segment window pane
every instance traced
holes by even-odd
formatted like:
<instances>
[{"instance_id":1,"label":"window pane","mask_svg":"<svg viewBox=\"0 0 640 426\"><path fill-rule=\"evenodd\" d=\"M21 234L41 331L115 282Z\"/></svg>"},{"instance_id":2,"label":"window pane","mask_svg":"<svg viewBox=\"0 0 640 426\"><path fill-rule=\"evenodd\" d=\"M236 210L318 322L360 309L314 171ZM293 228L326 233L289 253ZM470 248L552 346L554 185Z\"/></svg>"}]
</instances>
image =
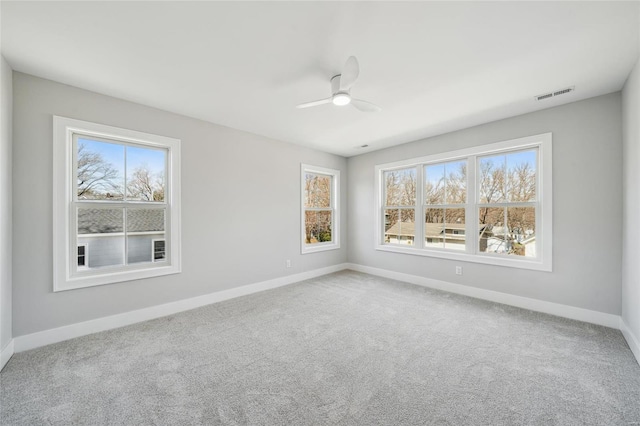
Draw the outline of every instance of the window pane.
<instances>
[{"instance_id":1,"label":"window pane","mask_svg":"<svg viewBox=\"0 0 640 426\"><path fill-rule=\"evenodd\" d=\"M128 264L151 262L154 254L152 240L158 238L163 238L165 233L157 233L159 234L147 235L127 235L127 260Z\"/></svg>"},{"instance_id":2,"label":"window pane","mask_svg":"<svg viewBox=\"0 0 640 426\"><path fill-rule=\"evenodd\" d=\"M443 248L457 250L465 250L465 208L457 209L426 209L425 216L425 247L430 247Z\"/></svg>"},{"instance_id":3,"label":"window pane","mask_svg":"<svg viewBox=\"0 0 640 426\"><path fill-rule=\"evenodd\" d=\"M124 218L123 209L119 208L115 209L98 209L78 208L77 213L78 235L78 245L86 245L89 253L88 260L88 264L85 256L85 265L78 265L93 268L122 265L124 264L124 253L125 249L124 244L123 228Z\"/></svg>"},{"instance_id":4,"label":"window pane","mask_svg":"<svg viewBox=\"0 0 640 426\"><path fill-rule=\"evenodd\" d=\"M425 166L425 204L445 204L445 168L444 164L438 164L434 165Z\"/></svg>"},{"instance_id":5,"label":"window pane","mask_svg":"<svg viewBox=\"0 0 640 426\"><path fill-rule=\"evenodd\" d=\"M127 233L144 232L164 232L165 228L165 210L161 208L159 209L139 209L127 208Z\"/></svg>"},{"instance_id":6,"label":"window pane","mask_svg":"<svg viewBox=\"0 0 640 426\"><path fill-rule=\"evenodd\" d=\"M121 233L123 232L123 208L103 209L79 208L77 211L77 218L78 234L98 234Z\"/></svg>"},{"instance_id":7,"label":"window pane","mask_svg":"<svg viewBox=\"0 0 640 426\"><path fill-rule=\"evenodd\" d=\"M505 201L505 171L506 159L505 155L498 155L500 156L483 157L479 159L478 169L479 189L479 203L488 203L501 202Z\"/></svg>"},{"instance_id":8,"label":"window pane","mask_svg":"<svg viewBox=\"0 0 640 426\"><path fill-rule=\"evenodd\" d=\"M89 258L89 268L96 268L114 266L120 266L124 264L124 236L105 236L96 238L89 239L85 240L90 247L91 251Z\"/></svg>"},{"instance_id":9,"label":"window pane","mask_svg":"<svg viewBox=\"0 0 640 426\"><path fill-rule=\"evenodd\" d=\"M332 241L332 211L305 211L305 244L314 244Z\"/></svg>"},{"instance_id":10,"label":"window pane","mask_svg":"<svg viewBox=\"0 0 640 426\"><path fill-rule=\"evenodd\" d=\"M461 250L465 250L466 233L465 226L465 208L459 208L451 209L445 209L444 237L445 236L445 249Z\"/></svg>"},{"instance_id":11,"label":"window pane","mask_svg":"<svg viewBox=\"0 0 640 426\"><path fill-rule=\"evenodd\" d=\"M117 144L97 141L78 136L76 157L77 161L76 177L77 185L77 199L101 199L122 200L124 191L124 146Z\"/></svg>"},{"instance_id":12,"label":"window pane","mask_svg":"<svg viewBox=\"0 0 640 426\"><path fill-rule=\"evenodd\" d=\"M425 214L425 247L429 247L444 248L444 231L445 209L426 209Z\"/></svg>"},{"instance_id":13,"label":"window pane","mask_svg":"<svg viewBox=\"0 0 640 426\"><path fill-rule=\"evenodd\" d=\"M415 213L414 209L385 209L385 243L396 244L413 245L415 237Z\"/></svg>"},{"instance_id":14,"label":"window pane","mask_svg":"<svg viewBox=\"0 0 640 426\"><path fill-rule=\"evenodd\" d=\"M79 246L77 247L78 251L78 256L84 256L85 254L85 246Z\"/></svg>"},{"instance_id":15,"label":"window pane","mask_svg":"<svg viewBox=\"0 0 640 426\"><path fill-rule=\"evenodd\" d=\"M507 249L507 232L504 223L505 208L479 208L479 231L480 235L479 244L479 252L506 253Z\"/></svg>"},{"instance_id":16,"label":"window pane","mask_svg":"<svg viewBox=\"0 0 640 426\"><path fill-rule=\"evenodd\" d=\"M166 150L141 147L126 146L127 182L127 198L132 200L145 201L165 201Z\"/></svg>"},{"instance_id":17,"label":"window pane","mask_svg":"<svg viewBox=\"0 0 640 426\"><path fill-rule=\"evenodd\" d=\"M507 193L509 201L535 201L536 197L536 163L537 151L533 150L529 150L509 154L506 156L507 174Z\"/></svg>"},{"instance_id":18,"label":"window pane","mask_svg":"<svg viewBox=\"0 0 640 426\"><path fill-rule=\"evenodd\" d=\"M416 201L416 169L414 168L389 171L384 172L385 190L385 195L386 205L391 206L414 206Z\"/></svg>"},{"instance_id":19,"label":"window pane","mask_svg":"<svg viewBox=\"0 0 640 426\"><path fill-rule=\"evenodd\" d=\"M536 257L536 244L535 221L535 207L509 207L507 211L508 229L509 233L510 245L508 252L510 254L529 257Z\"/></svg>"},{"instance_id":20,"label":"window pane","mask_svg":"<svg viewBox=\"0 0 640 426\"><path fill-rule=\"evenodd\" d=\"M331 199L332 177L325 175L309 173L305 173L305 196L304 205L308 208L326 208L331 207Z\"/></svg>"},{"instance_id":21,"label":"window pane","mask_svg":"<svg viewBox=\"0 0 640 426\"><path fill-rule=\"evenodd\" d=\"M446 195L445 202L447 204L462 204L466 202L466 195L467 173L466 161L457 161L444 164L445 178L446 182L445 191Z\"/></svg>"},{"instance_id":22,"label":"window pane","mask_svg":"<svg viewBox=\"0 0 640 426\"><path fill-rule=\"evenodd\" d=\"M127 260L128 264L152 261L153 252L152 241L155 239L161 239L165 237L165 213L164 209L133 209L131 208L126 210L127 224Z\"/></svg>"}]
</instances>

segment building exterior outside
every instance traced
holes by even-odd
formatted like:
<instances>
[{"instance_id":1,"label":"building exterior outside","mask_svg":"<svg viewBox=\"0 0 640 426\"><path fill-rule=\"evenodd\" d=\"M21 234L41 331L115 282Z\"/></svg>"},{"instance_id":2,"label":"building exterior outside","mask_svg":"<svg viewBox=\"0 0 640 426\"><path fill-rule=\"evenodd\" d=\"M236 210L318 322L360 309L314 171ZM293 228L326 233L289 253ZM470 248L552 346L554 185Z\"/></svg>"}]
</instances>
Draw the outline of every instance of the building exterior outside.
<instances>
[{"instance_id":1,"label":"building exterior outside","mask_svg":"<svg viewBox=\"0 0 640 426\"><path fill-rule=\"evenodd\" d=\"M166 255L165 242L165 223L164 210L146 208L126 210L126 233L124 232L125 214L124 209L114 208L97 208L93 209L79 209L77 218L78 228L78 268L97 268L135 263L164 261ZM125 243L127 256L125 260Z\"/></svg>"}]
</instances>

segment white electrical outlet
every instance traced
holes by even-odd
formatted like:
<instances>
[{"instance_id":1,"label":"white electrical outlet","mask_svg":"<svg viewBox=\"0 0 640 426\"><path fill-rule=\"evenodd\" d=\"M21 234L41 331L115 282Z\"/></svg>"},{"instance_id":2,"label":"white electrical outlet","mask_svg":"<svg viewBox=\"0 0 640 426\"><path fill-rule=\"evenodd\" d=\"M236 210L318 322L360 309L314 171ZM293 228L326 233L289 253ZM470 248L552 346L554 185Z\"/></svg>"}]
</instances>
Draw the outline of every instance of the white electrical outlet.
<instances>
[{"instance_id":1,"label":"white electrical outlet","mask_svg":"<svg viewBox=\"0 0 640 426\"><path fill-rule=\"evenodd\" d=\"M286 262L286 268L291 268L291 260L287 259Z\"/></svg>"},{"instance_id":2,"label":"white electrical outlet","mask_svg":"<svg viewBox=\"0 0 640 426\"><path fill-rule=\"evenodd\" d=\"M455 270L456 275L463 275L463 268L461 266L457 266L456 265Z\"/></svg>"}]
</instances>

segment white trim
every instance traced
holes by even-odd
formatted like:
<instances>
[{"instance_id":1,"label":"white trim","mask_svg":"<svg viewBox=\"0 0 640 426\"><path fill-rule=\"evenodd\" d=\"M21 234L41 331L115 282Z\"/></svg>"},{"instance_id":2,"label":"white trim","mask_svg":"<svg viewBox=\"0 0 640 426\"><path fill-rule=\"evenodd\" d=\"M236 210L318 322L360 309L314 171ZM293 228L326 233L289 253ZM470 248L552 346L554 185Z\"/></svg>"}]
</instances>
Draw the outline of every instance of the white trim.
<instances>
[{"instance_id":1,"label":"white trim","mask_svg":"<svg viewBox=\"0 0 640 426\"><path fill-rule=\"evenodd\" d=\"M406 282L426 287L499 303L557 316L618 329L620 316L616 315L530 298L457 284L439 280L356 264L348 264L348 268L355 271Z\"/></svg>"},{"instance_id":2,"label":"white trim","mask_svg":"<svg viewBox=\"0 0 640 426\"><path fill-rule=\"evenodd\" d=\"M301 188L300 192L301 196L300 202L301 210L301 254L305 254L336 249L340 249L340 210L339 206L340 194L340 172L339 170L305 164L301 162ZM307 172L329 176L332 178L331 195L331 204L330 208L324 209L305 209L304 203L305 191L305 175ZM305 239L306 234L305 217L305 210L332 210L332 241L313 244L306 244Z\"/></svg>"},{"instance_id":3,"label":"white trim","mask_svg":"<svg viewBox=\"0 0 640 426\"><path fill-rule=\"evenodd\" d=\"M536 135L416 158L376 165L375 170L375 228L374 232L375 238L374 246L375 250L471 262L551 272L553 259L552 250L552 133ZM536 246L538 257L530 258L478 252L477 243L478 239L475 228L467 233L467 252L462 252L443 249L425 248L421 222L417 219L422 216L424 210L422 173L424 165L463 160L467 160L468 174L468 181L475 184L467 184L467 203L463 205L467 213L467 224L476 223L477 208L480 204L474 197L477 185L475 169L476 159L482 156L537 148L537 201L531 204L536 207L536 235L541 243ZM417 189L415 211L416 233L413 246L384 244L383 202L384 192L382 175L385 171L414 167L417 172ZM515 203L500 203L508 207ZM469 250L472 244L473 251Z\"/></svg>"},{"instance_id":4,"label":"white trim","mask_svg":"<svg viewBox=\"0 0 640 426\"><path fill-rule=\"evenodd\" d=\"M21 336L15 337L15 353L20 352L90 334L121 327L189 310L230 299L284 286L308 279L347 269L347 264L339 264L256 283L169 303L78 323Z\"/></svg>"},{"instance_id":5,"label":"white trim","mask_svg":"<svg viewBox=\"0 0 640 426\"><path fill-rule=\"evenodd\" d=\"M347 269L462 295L571 319L618 329L621 331L636 359L640 364L640 343L627 326L620 316L549 302L482 289L462 285L398 272L351 263L344 263L336 265L256 283L169 303L43 331L14 338L0 354L0 371L13 354L78 337L129 325L189 310L230 299L284 286L308 279Z\"/></svg>"},{"instance_id":6,"label":"white trim","mask_svg":"<svg viewBox=\"0 0 640 426\"><path fill-rule=\"evenodd\" d=\"M619 328L627 342L638 363L640 364L640 339L636 336L635 336L631 330L627 325L622 317L620 317Z\"/></svg>"},{"instance_id":7,"label":"white trim","mask_svg":"<svg viewBox=\"0 0 640 426\"><path fill-rule=\"evenodd\" d=\"M127 232L126 234L123 232L104 233L82 234L78 234L77 238L102 238L115 237L134 236L141 236L156 235L165 234L165 231L136 231L134 232Z\"/></svg>"},{"instance_id":8,"label":"white trim","mask_svg":"<svg viewBox=\"0 0 640 426\"><path fill-rule=\"evenodd\" d=\"M11 340L10 340L6 347L0 351L0 372L3 369L13 355L14 353L14 339L13 339Z\"/></svg>"},{"instance_id":9,"label":"white trim","mask_svg":"<svg viewBox=\"0 0 640 426\"><path fill-rule=\"evenodd\" d=\"M54 292L153 277L181 273L181 244L180 169L180 149L181 141L177 139L78 120L53 115L53 288ZM164 203L129 201L105 202L81 201L75 200L75 180L73 162L76 161L73 147L75 134L109 140L126 145L134 144L166 150L166 177L168 184ZM131 206L164 209L166 224L164 234L167 241L166 262L162 268L155 266L126 265L125 258L121 267L102 270L78 269L76 251L75 214L71 207L85 203L95 205L96 209L113 207L123 208Z\"/></svg>"}]
</instances>

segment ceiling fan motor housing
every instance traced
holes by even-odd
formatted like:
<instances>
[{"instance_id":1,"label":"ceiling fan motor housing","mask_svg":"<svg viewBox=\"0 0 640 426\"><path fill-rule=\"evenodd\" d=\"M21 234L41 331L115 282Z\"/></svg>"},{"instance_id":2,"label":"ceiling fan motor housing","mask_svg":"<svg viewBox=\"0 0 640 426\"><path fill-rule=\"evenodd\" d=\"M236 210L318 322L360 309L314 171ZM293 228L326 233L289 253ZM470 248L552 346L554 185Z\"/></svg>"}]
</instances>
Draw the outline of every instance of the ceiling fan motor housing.
<instances>
[{"instance_id":1,"label":"ceiling fan motor housing","mask_svg":"<svg viewBox=\"0 0 640 426\"><path fill-rule=\"evenodd\" d=\"M341 91L340 90L341 74L340 74L333 76L331 79L331 88L332 94L336 94Z\"/></svg>"},{"instance_id":2,"label":"ceiling fan motor housing","mask_svg":"<svg viewBox=\"0 0 640 426\"><path fill-rule=\"evenodd\" d=\"M332 103L335 105L341 106L349 104L351 100L351 96L350 95L349 90L340 90L341 74L339 74L332 77L331 81L332 99Z\"/></svg>"}]
</instances>

